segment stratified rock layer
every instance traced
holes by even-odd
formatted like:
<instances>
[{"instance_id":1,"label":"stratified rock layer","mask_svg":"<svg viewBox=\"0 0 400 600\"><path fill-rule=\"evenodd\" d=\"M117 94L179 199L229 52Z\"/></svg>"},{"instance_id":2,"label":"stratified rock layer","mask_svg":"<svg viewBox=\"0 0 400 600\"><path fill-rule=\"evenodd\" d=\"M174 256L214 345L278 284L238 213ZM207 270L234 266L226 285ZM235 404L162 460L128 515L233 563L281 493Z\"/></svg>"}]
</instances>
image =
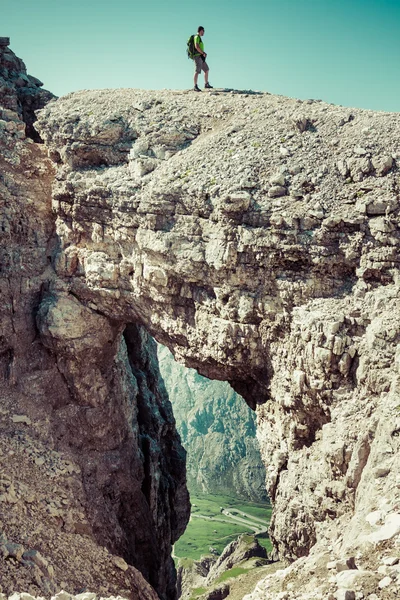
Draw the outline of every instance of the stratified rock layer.
<instances>
[{"instance_id":1,"label":"stratified rock layer","mask_svg":"<svg viewBox=\"0 0 400 600\"><path fill-rule=\"evenodd\" d=\"M185 477L185 454L176 431L171 406L159 374L155 343L141 326L110 319L91 307L81 303L54 271L53 266L59 244L50 200L55 171L42 146L25 137L26 124L19 109L19 88L13 85L13 73L9 72L8 95L0 99L8 107L0 107L0 221L1 225L0 324L0 592L9 595L17 591L48 597L63 588L76 595L86 589L98 594L150 600L175 597L175 569L171 556L171 545L184 531L189 515L189 503Z\"/></svg>"},{"instance_id":2,"label":"stratified rock layer","mask_svg":"<svg viewBox=\"0 0 400 600\"><path fill-rule=\"evenodd\" d=\"M194 369L187 369L175 361L171 353L166 347L158 345L158 355L160 370L172 405L178 431L187 453L187 482L191 494L199 493L225 494L254 501L266 501L265 476L265 469L261 459L256 433L256 415L226 382L214 381L201 377Z\"/></svg>"},{"instance_id":3,"label":"stratified rock layer","mask_svg":"<svg viewBox=\"0 0 400 600\"><path fill-rule=\"evenodd\" d=\"M268 491L276 506L270 534L281 555L290 560L307 555L312 547L320 563L356 553L360 572L372 572L368 589L378 586L377 566L386 553L392 553L400 530L398 465L399 449L399 179L397 167L400 116L343 108L312 101L303 102L261 94L142 92L122 90L78 93L62 99L41 111L38 128L58 169L52 199L60 245L54 264L70 295L112 321L142 323L157 339L171 348L177 359L211 378L227 379L257 411L259 440L268 475ZM322 594L334 592L343 579L318 579L318 586L308 575L301 581L305 594L319 586ZM397 592L396 578L391 571L380 597L390 598Z\"/></svg>"}]
</instances>

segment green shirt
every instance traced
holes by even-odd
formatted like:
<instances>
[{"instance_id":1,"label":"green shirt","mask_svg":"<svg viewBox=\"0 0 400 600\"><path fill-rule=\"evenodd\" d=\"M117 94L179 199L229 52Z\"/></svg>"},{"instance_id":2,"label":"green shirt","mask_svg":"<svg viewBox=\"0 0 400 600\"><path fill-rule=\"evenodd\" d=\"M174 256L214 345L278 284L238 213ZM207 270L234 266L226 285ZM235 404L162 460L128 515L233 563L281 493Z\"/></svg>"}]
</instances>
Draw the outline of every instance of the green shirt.
<instances>
[{"instance_id":1,"label":"green shirt","mask_svg":"<svg viewBox=\"0 0 400 600\"><path fill-rule=\"evenodd\" d=\"M200 36L200 35L197 34L194 39L195 51L194 56L200 56L200 55L196 48L196 45L198 45L202 51L203 53L204 51L204 45Z\"/></svg>"}]
</instances>

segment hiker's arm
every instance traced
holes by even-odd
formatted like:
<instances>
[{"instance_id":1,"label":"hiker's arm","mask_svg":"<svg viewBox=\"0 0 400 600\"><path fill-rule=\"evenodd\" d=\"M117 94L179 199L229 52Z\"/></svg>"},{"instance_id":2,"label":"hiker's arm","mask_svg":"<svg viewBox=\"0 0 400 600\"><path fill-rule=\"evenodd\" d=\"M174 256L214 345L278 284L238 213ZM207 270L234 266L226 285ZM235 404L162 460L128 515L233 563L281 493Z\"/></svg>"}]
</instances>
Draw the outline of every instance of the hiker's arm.
<instances>
[{"instance_id":1,"label":"hiker's arm","mask_svg":"<svg viewBox=\"0 0 400 600\"><path fill-rule=\"evenodd\" d=\"M195 46L196 50L203 56L206 56L206 54L203 50L202 51L200 47L196 42Z\"/></svg>"}]
</instances>

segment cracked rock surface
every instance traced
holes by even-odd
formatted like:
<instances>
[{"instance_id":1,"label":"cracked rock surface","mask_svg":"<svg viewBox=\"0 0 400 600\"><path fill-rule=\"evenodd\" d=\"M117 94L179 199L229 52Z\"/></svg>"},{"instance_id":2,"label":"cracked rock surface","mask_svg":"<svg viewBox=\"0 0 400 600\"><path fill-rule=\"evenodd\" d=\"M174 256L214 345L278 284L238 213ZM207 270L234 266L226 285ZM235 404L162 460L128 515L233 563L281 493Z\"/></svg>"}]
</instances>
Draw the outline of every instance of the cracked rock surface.
<instances>
[{"instance_id":1,"label":"cracked rock surface","mask_svg":"<svg viewBox=\"0 0 400 600\"><path fill-rule=\"evenodd\" d=\"M229 381L257 413L259 442L267 472L267 490L276 507L270 535L281 557L292 565L259 583L252 598L391 599L399 596L399 404L399 116L261 94L214 92L198 95L182 92L100 91L75 93L45 107L36 125L49 153L29 140L34 111L50 99L38 80L27 75L24 63L0 43L0 199L1 232L0 313L1 468L0 475L0 593L10 596L17 585L37 597L65 588L74 595L89 587L97 594L154 599L156 594L135 567L139 568L161 597L174 596L174 571L170 555L171 545L184 529L188 516L183 454L159 376L151 334L171 348L180 361L210 377Z\"/></svg>"},{"instance_id":2,"label":"cracked rock surface","mask_svg":"<svg viewBox=\"0 0 400 600\"><path fill-rule=\"evenodd\" d=\"M359 594L362 587L381 598L395 598L400 588L396 569L382 576L382 561L398 554L400 508L399 503L399 177L398 171L400 115L331 106L318 101L299 101L265 94L158 92L106 90L71 94L44 108L39 115L38 128L56 168L53 200L59 244L53 260L58 280L48 288L57 297L60 279L65 293L113 323L140 323L161 342L171 348L178 360L211 378L228 380L257 412L259 441L267 472L267 490L276 507L270 534L281 557L295 563L285 572L259 588L256 597L307 597L311 589L320 597ZM341 572L333 577L326 564L356 557L357 576L343 582ZM313 568L320 576L309 577Z\"/></svg>"},{"instance_id":3,"label":"cracked rock surface","mask_svg":"<svg viewBox=\"0 0 400 600\"><path fill-rule=\"evenodd\" d=\"M34 127L34 123L36 119L35 111L45 106L55 96L50 92L42 88L43 83L35 77L28 74L24 62L9 48L10 38L0 38L0 106L3 110L0 120L0 127L17 134L20 138L26 135L36 141L41 141ZM15 119L18 114L19 119Z\"/></svg>"},{"instance_id":4,"label":"cracked rock surface","mask_svg":"<svg viewBox=\"0 0 400 600\"><path fill-rule=\"evenodd\" d=\"M127 324L108 317L79 300L54 271L54 260L58 253L59 240L51 207L51 190L54 178L54 169L43 146L26 137L12 72L2 73L9 81L7 103L1 95L0 120L0 225L1 229L0 310L0 598L13 596L14 592L48 598L63 588L63 600L90 591L93 597L122 596L127 599L150 600L175 597L175 570L171 556L171 546L184 530L189 516L189 503L185 480L185 454L176 431L171 407L158 371L155 343L138 323ZM15 101L15 110L7 107Z\"/></svg>"}]
</instances>

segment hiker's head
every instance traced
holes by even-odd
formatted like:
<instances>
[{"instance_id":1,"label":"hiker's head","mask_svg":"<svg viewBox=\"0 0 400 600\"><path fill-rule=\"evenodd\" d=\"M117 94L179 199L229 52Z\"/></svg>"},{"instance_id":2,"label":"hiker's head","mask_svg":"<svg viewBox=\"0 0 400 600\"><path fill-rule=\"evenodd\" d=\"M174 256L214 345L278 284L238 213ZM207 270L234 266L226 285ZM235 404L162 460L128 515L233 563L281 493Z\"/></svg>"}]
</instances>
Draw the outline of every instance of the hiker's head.
<instances>
[{"instance_id":1,"label":"hiker's head","mask_svg":"<svg viewBox=\"0 0 400 600\"><path fill-rule=\"evenodd\" d=\"M198 29L198 33L200 36L204 35L204 33L205 31L203 26L199 26Z\"/></svg>"}]
</instances>

